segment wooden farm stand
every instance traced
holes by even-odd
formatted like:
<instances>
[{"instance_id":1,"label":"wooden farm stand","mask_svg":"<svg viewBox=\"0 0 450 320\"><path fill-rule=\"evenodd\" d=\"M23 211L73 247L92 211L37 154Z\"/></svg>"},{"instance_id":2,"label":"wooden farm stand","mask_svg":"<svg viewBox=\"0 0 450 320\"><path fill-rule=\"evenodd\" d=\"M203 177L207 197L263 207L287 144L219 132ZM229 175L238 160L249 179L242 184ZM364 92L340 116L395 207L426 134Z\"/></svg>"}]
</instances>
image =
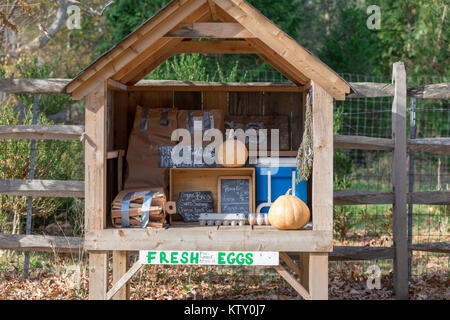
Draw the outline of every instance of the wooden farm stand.
<instances>
[{"instance_id":1,"label":"wooden farm stand","mask_svg":"<svg viewBox=\"0 0 450 320\"><path fill-rule=\"evenodd\" d=\"M177 0L172 2L82 72L65 87L74 100L86 99L85 129L85 212L86 234L84 246L89 253L90 299L128 298L126 283L139 268L137 264L128 269L127 252L139 250L203 250L278 251L286 265L300 276L301 284L281 265L275 268L305 299L328 299L328 253L332 251L333 173L333 99L344 100L351 87L332 70L312 55L245 1L241 0ZM283 231L268 227L256 227L244 226L231 228L173 225L166 229L108 229L107 219L111 201L121 187L121 179L112 156L122 154L114 150L126 150L137 104L149 107L162 107L173 106L186 109L222 109L230 115L286 115L290 123L290 150L283 151L283 154L295 155L303 132L304 98L312 87L314 162L310 185L310 205L313 219L312 228L308 230ZM291 83L217 83L165 81L148 81L143 85L135 84L173 54L190 52L207 53L256 53L287 77ZM108 252L113 252L113 288L108 291ZM295 266L287 252L300 252L300 267ZM261 104L263 95L265 103L264 112Z\"/></svg>"}]
</instances>

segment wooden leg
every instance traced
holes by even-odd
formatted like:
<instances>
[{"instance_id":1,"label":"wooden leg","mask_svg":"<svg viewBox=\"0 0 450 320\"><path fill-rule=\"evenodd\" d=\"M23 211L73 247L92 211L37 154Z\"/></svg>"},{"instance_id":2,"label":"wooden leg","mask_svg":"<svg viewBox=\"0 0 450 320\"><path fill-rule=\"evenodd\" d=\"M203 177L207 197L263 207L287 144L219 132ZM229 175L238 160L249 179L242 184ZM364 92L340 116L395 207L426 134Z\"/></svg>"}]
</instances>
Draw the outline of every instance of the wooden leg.
<instances>
[{"instance_id":1,"label":"wooden leg","mask_svg":"<svg viewBox=\"0 0 450 320\"><path fill-rule=\"evenodd\" d=\"M304 252L300 253L300 261L299 265L300 271L300 282L303 286L305 289L309 291L309 263L310 261L308 252Z\"/></svg>"},{"instance_id":2,"label":"wooden leg","mask_svg":"<svg viewBox=\"0 0 450 320\"><path fill-rule=\"evenodd\" d=\"M106 296L108 280L108 272L107 268L108 264L107 262L108 254L106 253L95 253L91 252L89 255L89 300L105 300Z\"/></svg>"},{"instance_id":3,"label":"wooden leg","mask_svg":"<svg viewBox=\"0 0 450 320\"><path fill-rule=\"evenodd\" d=\"M313 300L328 300L328 253L309 253L309 292Z\"/></svg>"},{"instance_id":4,"label":"wooden leg","mask_svg":"<svg viewBox=\"0 0 450 320\"><path fill-rule=\"evenodd\" d=\"M128 251L113 251L113 284L117 283L127 271L129 262L128 255ZM127 283L113 296L112 300L129 300L129 284Z\"/></svg>"}]
</instances>

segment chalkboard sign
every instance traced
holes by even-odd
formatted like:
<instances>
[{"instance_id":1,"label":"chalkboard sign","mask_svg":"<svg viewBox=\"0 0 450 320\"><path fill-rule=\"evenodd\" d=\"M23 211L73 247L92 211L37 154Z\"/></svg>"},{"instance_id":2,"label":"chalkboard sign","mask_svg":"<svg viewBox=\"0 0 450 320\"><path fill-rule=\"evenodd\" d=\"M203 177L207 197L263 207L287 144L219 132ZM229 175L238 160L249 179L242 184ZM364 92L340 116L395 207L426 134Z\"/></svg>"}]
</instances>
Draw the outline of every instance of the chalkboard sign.
<instances>
[{"instance_id":1,"label":"chalkboard sign","mask_svg":"<svg viewBox=\"0 0 450 320\"><path fill-rule=\"evenodd\" d=\"M245 176L230 176L228 177L224 176L219 178L218 185L218 213L242 213L246 214L250 213L252 206L252 198L251 177Z\"/></svg>"},{"instance_id":2,"label":"chalkboard sign","mask_svg":"<svg viewBox=\"0 0 450 320\"><path fill-rule=\"evenodd\" d=\"M196 191L194 192L180 192L178 200L176 201L176 205L177 213L180 214L185 222L192 222L199 221L199 215L203 213L214 213L214 206L212 194L210 191Z\"/></svg>"},{"instance_id":3,"label":"chalkboard sign","mask_svg":"<svg viewBox=\"0 0 450 320\"><path fill-rule=\"evenodd\" d=\"M172 151L175 146L159 146L158 149L159 157L158 159L160 168L212 168L216 167L215 160L215 156L214 147L210 153L213 160L213 164L208 164L204 161L203 156L206 146L193 147L191 146L186 146L185 149L179 150L179 156L182 157L185 150L190 153L190 163L177 163L177 164L172 161ZM196 161L202 163L195 163L195 159L200 159Z\"/></svg>"}]
</instances>

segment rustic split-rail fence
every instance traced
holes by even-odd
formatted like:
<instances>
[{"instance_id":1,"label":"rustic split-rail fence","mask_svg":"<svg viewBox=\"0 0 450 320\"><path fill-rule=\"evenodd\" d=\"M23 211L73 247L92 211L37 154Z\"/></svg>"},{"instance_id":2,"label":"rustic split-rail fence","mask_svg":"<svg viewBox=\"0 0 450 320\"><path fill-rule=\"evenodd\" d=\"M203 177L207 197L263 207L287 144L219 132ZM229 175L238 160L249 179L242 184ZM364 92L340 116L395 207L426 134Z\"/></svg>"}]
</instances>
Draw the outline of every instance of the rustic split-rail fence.
<instances>
[{"instance_id":1,"label":"rustic split-rail fence","mask_svg":"<svg viewBox=\"0 0 450 320\"><path fill-rule=\"evenodd\" d=\"M334 148L339 149L384 150L393 152L392 165L392 192L373 192L349 190L334 191L334 205L393 204L392 214L394 247L354 246L335 246L329 256L330 260L363 260L394 259L394 285L397 292L408 292L408 257L412 250L446 253L450 252L450 242L434 242L408 245L407 224L407 204L422 204L445 205L450 204L450 191L407 192L407 172L406 159L408 150L427 152L438 154L450 154L450 137L440 138L407 139L406 120L406 98L427 99L450 99L450 83L431 84L407 89L405 68L402 63L394 64L392 83L350 82L353 92L346 98L360 98L393 97L392 114L392 139L358 136L338 135L334 137ZM55 197L84 197L84 181L28 180L0 180L0 193L18 196ZM36 235L22 235L0 234L0 249L23 251L78 252L83 251L83 238ZM0 126L0 139L74 140L83 139L84 126L70 125L17 125L15 126ZM64 89L70 79L0 79L0 93L41 95L46 94L65 94ZM207 90L205 86L213 85L217 87L217 83L199 83L176 81L160 81L162 86L185 87L189 91L194 86ZM224 90L238 90L242 86L247 91L251 90L252 85L259 87L254 89L260 90L264 83L223 83ZM151 85L157 87L159 82L143 80L137 85ZM281 151L279 155L291 155L296 156L294 151ZM121 157L124 155L108 154L108 159ZM279 85L272 83L267 83L267 87ZM289 84L284 84L282 88L289 88Z\"/></svg>"}]
</instances>

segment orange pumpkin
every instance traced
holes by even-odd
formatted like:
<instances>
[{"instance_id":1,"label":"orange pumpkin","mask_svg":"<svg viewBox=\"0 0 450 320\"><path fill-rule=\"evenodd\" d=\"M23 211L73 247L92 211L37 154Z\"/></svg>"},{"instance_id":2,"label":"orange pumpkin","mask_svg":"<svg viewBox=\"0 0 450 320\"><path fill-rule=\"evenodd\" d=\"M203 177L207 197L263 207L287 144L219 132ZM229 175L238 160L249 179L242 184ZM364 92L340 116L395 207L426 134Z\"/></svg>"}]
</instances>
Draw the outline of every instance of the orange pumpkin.
<instances>
[{"instance_id":1,"label":"orange pumpkin","mask_svg":"<svg viewBox=\"0 0 450 320\"><path fill-rule=\"evenodd\" d=\"M305 226L308 222L310 218L310 211L308 207L302 200L295 196L291 195L291 189L289 189L285 195L278 197L274 203L271 206L268 213L270 224L276 228L285 230L292 229L299 229Z\"/></svg>"},{"instance_id":2,"label":"orange pumpkin","mask_svg":"<svg viewBox=\"0 0 450 320\"><path fill-rule=\"evenodd\" d=\"M248 158L248 151L244 143L238 140L233 139L233 130L230 130L229 136L216 150L216 163L225 167L236 168L244 166Z\"/></svg>"}]
</instances>

